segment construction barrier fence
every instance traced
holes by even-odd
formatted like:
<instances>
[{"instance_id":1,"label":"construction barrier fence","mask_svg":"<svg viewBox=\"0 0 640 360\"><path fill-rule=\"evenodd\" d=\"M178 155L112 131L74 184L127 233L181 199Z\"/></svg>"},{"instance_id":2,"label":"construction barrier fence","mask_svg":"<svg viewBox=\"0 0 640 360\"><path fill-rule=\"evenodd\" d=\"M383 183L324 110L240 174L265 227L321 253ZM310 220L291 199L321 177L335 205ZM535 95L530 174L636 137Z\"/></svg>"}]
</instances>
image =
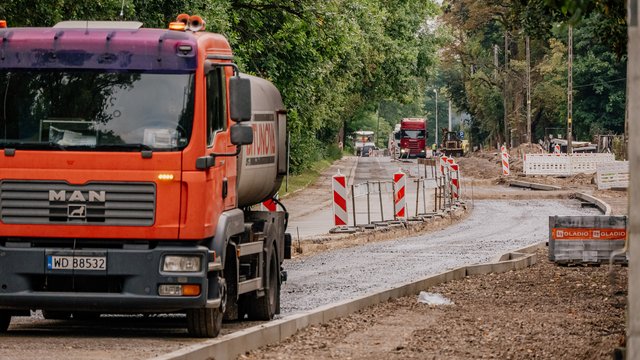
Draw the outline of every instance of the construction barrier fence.
<instances>
[{"instance_id":1,"label":"construction barrier fence","mask_svg":"<svg viewBox=\"0 0 640 360\"><path fill-rule=\"evenodd\" d=\"M591 153L587 154L524 154L523 170L526 175L559 175L570 176L580 173L591 174L596 173L598 164L613 162L615 158L613 154L603 153Z\"/></svg>"},{"instance_id":2,"label":"construction barrier fence","mask_svg":"<svg viewBox=\"0 0 640 360\"><path fill-rule=\"evenodd\" d=\"M597 164L596 181L599 190L617 188L628 188L629 182L629 161L614 161L610 162Z\"/></svg>"}]
</instances>

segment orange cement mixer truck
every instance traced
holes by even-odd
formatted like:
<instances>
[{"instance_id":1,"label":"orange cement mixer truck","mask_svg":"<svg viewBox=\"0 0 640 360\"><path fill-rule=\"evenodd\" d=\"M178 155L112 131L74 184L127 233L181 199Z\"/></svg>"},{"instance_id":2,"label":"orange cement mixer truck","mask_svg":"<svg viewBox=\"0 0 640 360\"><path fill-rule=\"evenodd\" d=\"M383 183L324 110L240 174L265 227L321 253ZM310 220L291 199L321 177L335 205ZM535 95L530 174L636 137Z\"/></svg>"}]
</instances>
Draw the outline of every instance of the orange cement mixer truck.
<instances>
[{"instance_id":1,"label":"orange cement mixer truck","mask_svg":"<svg viewBox=\"0 0 640 360\"><path fill-rule=\"evenodd\" d=\"M7 331L13 316L28 316L31 310L41 310L46 319L93 318L112 313L186 313L188 332L195 337L217 337L224 319L270 320L280 309L280 286L287 276L280 265L290 254L290 237L286 233L287 211L255 211L252 206L274 197L287 170L286 113L278 90L268 81L239 73L228 41L221 35L202 31L205 22L197 16L182 15L166 29L145 29L140 22L66 21L49 28L12 28L0 20L0 331Z\"/></svg>"}]
</instances>

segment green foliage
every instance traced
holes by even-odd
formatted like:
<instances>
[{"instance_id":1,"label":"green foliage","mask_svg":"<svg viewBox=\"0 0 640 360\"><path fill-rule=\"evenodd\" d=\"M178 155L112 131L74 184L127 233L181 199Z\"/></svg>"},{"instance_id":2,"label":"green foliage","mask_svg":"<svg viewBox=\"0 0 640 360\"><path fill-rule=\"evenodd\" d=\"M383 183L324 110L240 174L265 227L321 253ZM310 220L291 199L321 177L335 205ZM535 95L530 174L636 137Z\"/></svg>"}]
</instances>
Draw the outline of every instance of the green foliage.
<instances>
[{"instance_id":1,"label":"green foliage","mask_svg":"<svg viewBox=\"0 0 640 360\"><path fill-rule=\"evenodd\" d=\"M467 111L472 116L471 139L473 143L499 143L514 137L516 143L525 141L527 101L527 71L525 39L529 35L531 56L531 113L533 141L541 139L549 128L564 128L567 121L567 20L574 26L573 95L573 120L574 138L587 141L596 133L622 133L624 121L626 61L622 44L626 43L626 25L624 19L624 6L619 2L577 2L549 0L535 0L527 2L509 1L498 3L486 0L461 0L445 4L442 19L449 29L451 40L444 50L441 71L447 91L457 108Z\"/></svg>"}]
</instances>

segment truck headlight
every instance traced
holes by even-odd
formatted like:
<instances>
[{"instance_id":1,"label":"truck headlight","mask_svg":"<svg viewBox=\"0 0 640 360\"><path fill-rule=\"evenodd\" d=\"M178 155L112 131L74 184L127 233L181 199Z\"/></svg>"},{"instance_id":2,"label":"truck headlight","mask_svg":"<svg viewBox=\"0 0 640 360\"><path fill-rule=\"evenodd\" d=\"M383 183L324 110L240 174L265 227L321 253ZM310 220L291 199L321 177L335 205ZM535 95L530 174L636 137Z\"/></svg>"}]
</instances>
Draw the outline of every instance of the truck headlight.
<instances>
[{"instance_id":1,"label":"truck headlight","mask_svg":"<svg viewBox=\"0 0 640 360\"><path fill-rule=\"evenodd\" d=\"M185 255L168 255L164 257L162 269L167 272L197 272L201 271L201 256Z\"/></svg>"}]
</instances>

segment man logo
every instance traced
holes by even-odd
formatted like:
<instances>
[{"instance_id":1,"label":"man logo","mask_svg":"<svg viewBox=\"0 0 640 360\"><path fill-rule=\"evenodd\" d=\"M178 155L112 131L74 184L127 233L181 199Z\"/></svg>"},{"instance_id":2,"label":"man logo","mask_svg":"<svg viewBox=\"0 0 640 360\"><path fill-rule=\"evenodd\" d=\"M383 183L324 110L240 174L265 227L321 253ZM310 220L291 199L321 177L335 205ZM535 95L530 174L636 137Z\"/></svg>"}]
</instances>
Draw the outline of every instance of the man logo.
<instances>
[{"instance_id":1,"label":"man logo","mask_svg":"<svg viewBox=\"0 0 640 360\"><path fill-rule=\"evenodd\" d=\"M70 202L106 202L106 191L94 191L90 190L85 194L78 190L71 192L69 196L65 190L55 191L57 190L49 190L49 201Z\"/></svg>"},{"instance_id":2,"label":"man logo","mask_svg":"<svg viewBox=\"0 0 640 360\"><path fill-rule=\"evenodd\" d=\"M85 219L86 217L86 205L82 205L72 204L73 205L68 205L68 218Z\"/></svg>"}]
</instances>

